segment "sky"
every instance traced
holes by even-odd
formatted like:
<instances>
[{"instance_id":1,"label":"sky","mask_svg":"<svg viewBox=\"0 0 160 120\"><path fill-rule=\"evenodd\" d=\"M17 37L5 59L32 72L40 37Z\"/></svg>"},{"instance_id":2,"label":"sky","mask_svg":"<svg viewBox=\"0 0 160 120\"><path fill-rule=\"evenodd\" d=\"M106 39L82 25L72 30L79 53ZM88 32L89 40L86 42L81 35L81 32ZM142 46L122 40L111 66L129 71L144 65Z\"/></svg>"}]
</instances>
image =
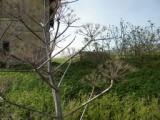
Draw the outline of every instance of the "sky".
<instances>
[{"instance_id":1,"label":"sky","mask_svg":"<svg viewBox=\"0 0 160 120\"><path fill-rule=\"evenodd\" d=\"M80 22L83 23L89 22L98 23L106 25L112 24L110 25L118 25L120 21L121 17L124 21L137 25L146 25L148 20L153 20L151 21L157 24L155 25L160 25L160 0L78 0L80 1L71 4L71 8L73 8L74 9L76 14L81 18Z\"/></svg>"},{"instance_id":2,"label":"sky","mask_svg":"<svg viewBox=\"0 0 160 120\"><path fill-rule=\"evenodd\" d=\"M160 0L80 0L77 2L71 3L69 6L73 9L75 13L80 19L75 25L81 25L87 23L99 23L106 26L113 25L118 26L120 22L121 18L122 19L126 22L132 23L133 25L146 26L150 24L146 21L150 20L154 23L156 27L160 27ZM83 38L79 36L78 37L77 35L77 40L73 43L71 47L75 47L75 48L79 49L84 45L82 44ZM73 29L68 32L70 33L74 33ZM66 44L67 44L67 42L64 44L64 42L62 46Z\"/></svg>"}]
</instances>

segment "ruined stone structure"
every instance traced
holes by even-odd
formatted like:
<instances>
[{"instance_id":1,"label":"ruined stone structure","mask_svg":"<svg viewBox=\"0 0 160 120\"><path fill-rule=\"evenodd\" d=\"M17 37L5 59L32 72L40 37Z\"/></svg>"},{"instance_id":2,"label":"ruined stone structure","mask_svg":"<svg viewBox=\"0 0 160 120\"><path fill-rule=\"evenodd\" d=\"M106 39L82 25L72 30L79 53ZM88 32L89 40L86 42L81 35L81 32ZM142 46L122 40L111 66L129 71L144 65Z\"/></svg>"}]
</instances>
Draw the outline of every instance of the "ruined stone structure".
<instances>
[{"instance_id":1,"label":"ruined stone structure","mask_svg":"<svg viewBox=\"0 0 160 120\"><path fill-rule=\"evenodd\" d=\"M41 26L39 25L45 23L46 20L48 20L49 13L54 11L49 10L49 2L53 2L55 0L0 0L0 36L2 36L2 38L0 38L0 63L7 64L19 64L24 63L19 59L30 59L33 61L37 61L44 53L44 42L43 44L44 36L44 32ZM3 36L3 32L6 30L7 28L7 30ZM47 29L46 32L49 32L49 29ZM35 34L32 33L35 32ZM30 31L32 30L33 32Z\"/></svg>"},{"instance_id":2,"label":"ruined stone structure","mask_svg":"<svg viewBox=\"0 0 160 120\"><path fill-rule=\"evenodd\" d=\"M96 64L101 64L108 60L112 59L111 58L108 52L103 52L89 51L82 51L79 53L80 59L81 60L86 60Z\"/></svg>"}]
</instances>

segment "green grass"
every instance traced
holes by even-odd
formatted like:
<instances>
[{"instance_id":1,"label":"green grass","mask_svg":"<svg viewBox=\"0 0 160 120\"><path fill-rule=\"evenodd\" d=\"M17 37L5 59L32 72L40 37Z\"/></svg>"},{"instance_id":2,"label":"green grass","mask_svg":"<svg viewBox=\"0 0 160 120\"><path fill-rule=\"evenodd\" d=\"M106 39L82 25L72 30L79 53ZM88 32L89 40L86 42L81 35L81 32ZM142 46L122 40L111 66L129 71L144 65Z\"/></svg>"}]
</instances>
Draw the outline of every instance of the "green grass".
<instances>
[{"instance_id":1,"label":"green grass","mask_svg":"<svg viewBox=\"0 0 160 120\"><path fill-rule=\"evenodd\" d=\"M145 120L159 120L160 118L160 82L160 70L153 67L148 67L144 66L143 68L139 68L137 72L131 73L127 76L127 80L121 83L117 83L113 89L109 93L93 102L88 107L83 120L103 120L107 119L118 120L136 120L140 119ZM51 89L44 83L43 83L35 73L29 73L0 73L0 85L4 85L4 81L8 79L9 83L5 90L4 95L8 99L14 102L34 109L52 114L54 113L54 108L53 99L51 93ZM62 97L62 106L64 114L67 113L87 100L91 91L91 87L85 83L82 82L83 78L93 70L97 67L90 62L77 60L72 63L68 71L60 88ZM35 113L15 107L1 101L0 106L0 119L9 119L10 115L14 119L23 119L40 120L38 119L46 120L50 120L50 118L46 116ZM67 120L78 120L83 110L79 110L74 114L65 119ZM65 60L63 59L56 59L54 62L58 65ZM68 64L67 62L60 70L63 73ZM56 74L57 83L59 80L61 75ZM102 89L97 88L97 92L101 91Z\"/></svg>"},{"instance_id":2,"label":"green grass","mask_svg":"<svg viewBox=\"0 0 160 120\"><path fill-rule=\"evenodd\" d=\"M52 61L58 63L62 63L66 60L68 59L66 58L53 58Z\"/></svg>"}]
</instances>

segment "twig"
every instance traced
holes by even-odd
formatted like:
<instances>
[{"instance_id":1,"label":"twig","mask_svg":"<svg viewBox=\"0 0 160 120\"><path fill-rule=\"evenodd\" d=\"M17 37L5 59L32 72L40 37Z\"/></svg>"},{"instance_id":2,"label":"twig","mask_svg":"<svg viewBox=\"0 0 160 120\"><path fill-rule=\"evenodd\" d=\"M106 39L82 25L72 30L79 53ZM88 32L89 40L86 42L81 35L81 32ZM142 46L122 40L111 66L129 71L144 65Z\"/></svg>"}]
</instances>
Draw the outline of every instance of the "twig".
<instances>
[{"instance_id":1,"label":"twig","mask_svg":"<svg viewBox=\"0 0 160 120\"><path fill-rule=\"evenodd\" d=\"M114 81L112 79L111 82L110 86L99 94L94 97L81 105L81 106L78 107L74 110L65 115L64 114L64 118L65 118L77 111L86 105L93 101L101 96L105 93L109 91L113 86Z\"/></svg>"},{"instance_id":2,"label":"twig","mask_svg":"<svg viewBox=\"0 0 160 120\"><path fill-rule=\"evenodd\" d=\"M62 2L62 4L66 4L73 3L78 1L80 0L73 0L75 1L71 1L67 2L69 1L65 2Z\"/></svg>"},{"instance_id":3,"label":"twig","mask_svg":"<svg viewBox=\"0 0 160 120\"><path fill-rule=\"evenodd\" d=\"M0 72L35 72L35 71L31 69L32 70L0 70Z\"/></svg>"},{"instance_id":4,"label":"twig","mask_svg":"<svg viewBox=\"0 0 160 120\"><path fill-rule=\"evenodd\" d=\"M77 55L85 48L93 41L92 39L83 47L76 53L68 59L61 64L56 68L54 69L56 70L66 63L67 62L73 58Z\"/></svg>"},{"instance_id":5,"label":"twig","mask_svg":"<svg viewBox=\"0 0 160 120\"><path fill-rule=\"evenodd\" d=\"M25 15L29 18L39 26L42 28L43 28L43 26L30 16L27 14Z\"/></svg>"},{"instance_id":6,"label":"twig","mask_svg":"<svg viewBox=\"0 0 160 120\"><path fill-rule=\"evenodd\" d=\"M16 16L7 11L6 9L2 8L1 9L3 10L13 17L19 20L29 31L33 34L43 43L44 43L44 40L31 29L23 20Z\"/></svg>"},{"instance_id":7,"label":"twig","mask_svg":"<svg viewBox=\"0 0 160 120\"><path fill-rule=\"evenodd\" d=\"M0 41L4 35L11 25L13 23L11 22L5 29L0 37Z\"/></svg>"},{"instance_id":8,"label":"twig","mask_svg":"<svg viewBox=\"0 0 160 120\"><path fill-rule=\"evenodd\" d=\"M25 106L14 103L7 99L3 96L1 94L1 99L5 102L9 104L23 109L31 111L37 113L47 116L49 116L53 118L56 118L54 115L43 112L35 110L31 108L25 107Z\"/></svg>"},{"instance_id":9,"label":"twig","mask_svg":"<svg viewBox=\"0 0 160 120\"><path fill-rule=\"evenodd\" d=\"M37 73L40 77L42 81L49 85L52 89L57 90L58 90L57 86L53 84L52 84L47 80L46 79L35 66L31 64L34 68Z\"/></svg>"},{"instance_id":10,"label":"twig","mask_svg":"<svg viewBox=\"0 0 160 120\"><path fill-rule=\"evenodd\" d=\"M58 85L59 88L60 86L63 81L64 77L66 74L70 66L72 61L70 59L70 61L64 73L63 72L63 76L62 76L60 81Z\"/></svg>"},{"instance_id":11,"label":"twig","mask_svg":"<svg viewBox=\"0 0 160 120\"><path fill-rule=\"evenodd\" d=\"M92 39L89 41L88 42L85 46L84 46L76 53L68 59L61 64L56 68L55 69L55 70L59 68L71 59L75 57L77 55L91 43L91 42L99 40L105 40L114 39L112 38L107 38L109 39L104 38L102 39Z\"/></svg>"},{"instance_id":12,"label":"twig","mask_svg":"<svg viewBox=\"0 0 160 120\"><path fill-rule=\"evenodd\" d=\"M82 120L85 112L87 108L88 104L86 105L85 106L85 107L82 113L80 120ZM91 99L94 92L95 86L94 88L93 86L92 91L90 95L89 100Z\"/></svg>"},{"instance_id":13,"label":"twig","mask_svg":"<svg viewBox=\"0 0 160 120\"><path fill-rule=\"evenodd\" d=\"M66 46L61 50L54 55L48 59L38 67L36 68L39 69L46 64L46 63L57 55L69 46L73 43L76 37L76 35L73 40Z\"/></svg>"}]
</instances>

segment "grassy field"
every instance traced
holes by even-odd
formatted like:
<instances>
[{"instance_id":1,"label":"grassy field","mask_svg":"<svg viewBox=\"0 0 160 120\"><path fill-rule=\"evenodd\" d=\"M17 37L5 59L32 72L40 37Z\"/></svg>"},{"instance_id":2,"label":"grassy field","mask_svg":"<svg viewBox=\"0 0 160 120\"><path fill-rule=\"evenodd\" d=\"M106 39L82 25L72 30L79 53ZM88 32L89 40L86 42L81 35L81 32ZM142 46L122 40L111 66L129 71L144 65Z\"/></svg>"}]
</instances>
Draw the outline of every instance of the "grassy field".
<instances>
[{"instance_id":1,"label":"grassy field","mask_svg":"<svg viewBox=\"0 0 160 120\"><path fill-rule=\"evenodd\" d=\"M136 72L128 74L125 82L117 83L111 91L95 101L89 105L86 112L84 116L84 120L138 120L160 120L160 69L157 67L153 67L143 66L145 67L138 68ZM4 96L11 101L21 105L24 105L30 108L45 112L52 114L54 113L54 108L53 99L51 93L51 89L44 83L43 83L35 73L6 73L0 72L0 83L1 87L4 87L6 79L9 83L4 89ZM60 88L62 97L62 107L65 114L78 106L88 99L92 89L87 83L83 82L83 78L93 70L97 67L92 63L86 61L82 61L76 60L71 65L68 71ZM37 120L50 120L51 118L47 116L32 112L28 110L24 110L8 104L2 101L0 103L0 117L2 120L9 119L20 120L18 119ZM74 114L65 119L67 120L79 120L83 109L78 111ZM57 66L66 59L54 59L53 61ZM68 64L67 62L64 66L59 69L60 73L63 73ZM96 88L95 93L99 93L106 85ZM61 74L56 74L57 83L60 80Z\"/></svg>"}]
</instances>

